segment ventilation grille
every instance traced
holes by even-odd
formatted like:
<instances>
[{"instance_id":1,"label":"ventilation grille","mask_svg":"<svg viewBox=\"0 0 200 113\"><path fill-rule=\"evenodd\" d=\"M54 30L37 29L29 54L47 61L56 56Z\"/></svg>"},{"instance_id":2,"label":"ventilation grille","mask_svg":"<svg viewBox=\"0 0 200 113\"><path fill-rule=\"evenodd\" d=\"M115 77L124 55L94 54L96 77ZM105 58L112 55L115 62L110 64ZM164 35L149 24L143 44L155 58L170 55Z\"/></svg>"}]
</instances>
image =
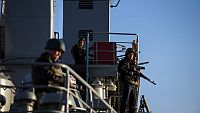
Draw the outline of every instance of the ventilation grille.
<instances>
[{"instance_id":1,"label":"ventilation grille","mask_svg":"<svg viewBox=\"0 0 200 113\"><path fill-rule=\"evenodd\" d=\"M93 9L93 0L79 0L79 9Z\"/></svg>"}]
</instances>

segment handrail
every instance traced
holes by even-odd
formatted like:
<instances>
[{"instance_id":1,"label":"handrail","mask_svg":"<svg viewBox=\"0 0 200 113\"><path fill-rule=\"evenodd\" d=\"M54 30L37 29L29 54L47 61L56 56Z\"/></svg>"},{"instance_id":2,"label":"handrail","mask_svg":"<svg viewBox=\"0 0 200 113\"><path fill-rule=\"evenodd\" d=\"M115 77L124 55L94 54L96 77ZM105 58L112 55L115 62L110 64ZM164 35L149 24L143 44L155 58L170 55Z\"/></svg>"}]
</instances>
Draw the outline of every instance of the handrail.
<instances>
[{"instance_id":1,"label":"handrail","mask_svg":"<svg viewBox=\"0 0 200 113\"><path fill-rule=\"evenodd\" d=\"M100 96L88 83L81 77L72 69L67 65L66 64L58 63L16 63L8 62L10 63L0 62L0 67L1 65L4 66L18 66L16 67L23 66L27 66L25 67L30 66L30 67L32 66L45 65L60 66L62 68L66 69L67 73L65 74L67 75L71 74L82 83L88 88L90 92L93 92L89 94L92 95L92 93L101 100L106 107L110 109L112 113L117 113L107 102L100 97ZM70 92L69 90L68 92L69 87L68 83L69 84L69 78L68 78L67 82L67 85L66 83L67 86L68 88L67 87L66 90L67 88L67 93L71 93ZM67 109L66 112L68 113L69 111L69 109ZM67 103L66 108L68 105ZM93 111L92 109L91 111Z\"/></svg>"},{"instance_id":2,"label":"handrail","mask_svg":"<svg viewBox=\"0 0 200 113\"><path fill-rule=\"evenodd\" d=\"M108 108L112 111L114 112L112 113L117 113L107 102L100 97L100 96L88 83L81 77L72 69L68 66L64 64L58 63L54 64L61 67L62 67L69 70L70 73L82 83L89 89L91 90L89 91L93 91L91 92L95 94L95 96L97 96Z\"/></svg>"},{"instance_id":3,"label":"handrail","mask_svg":"<svg viewBox=\"0 0 200 113\"><path fill-rule=\"evenodd\" d=\"M138 43L139 38L139 34L135 33L128 33L114 32L116 33L112 32L86 32L86 80L88 83L89 75L89 36L93 34L102 34L117 35L131 35L136 36L136 39ZM128 43L126 42L119 42L122 43ZM134 42L130 43L133 44L133 43ZM86 98L87 100L87 97Z\"/></svg>"},{"instance_id":4,"label":"handrail","mask_svg":"<svg viewBox=\"0 0 200 113\"><path fill-rule=\"evenodd\" d=\"M117 32L119 33L115 32L116 33L110 32L86 32L86 80L88 83L89 79L89 39L90 35L95 34L101 34L116 35L129 35L136 36L136 40L138 43L139 37L139 35L135 33L123 33ZM88 98L86 93L86 100ZM131 44L133 45L133 41Z\"/></svg>"},{"instance_id":5,"label":"handrail","mask_svg":"<svg viewBox=\"0 0 200 113\"><path fill-rule=\"evenodd\" d=\"M77 96L71 91L64 87L60 86L55 86L51 85L45 86L47 85L41 85L27 86L21 85L23 86L16 87L18 88L25 89L30 88L34 88L32 87L39 89L50 88L59 89L57 90L68 92L69 90L69 94L70 94L76 98L80 101L82 102L80 103L83 103L87 108L91 109L92 112L97 113L95 110L90 107L90 106ZM1 87L12 88L16 88L13 86L9 86L11 87L7 86L4 86L0 85Z\"/></svg>"}]
</instances>

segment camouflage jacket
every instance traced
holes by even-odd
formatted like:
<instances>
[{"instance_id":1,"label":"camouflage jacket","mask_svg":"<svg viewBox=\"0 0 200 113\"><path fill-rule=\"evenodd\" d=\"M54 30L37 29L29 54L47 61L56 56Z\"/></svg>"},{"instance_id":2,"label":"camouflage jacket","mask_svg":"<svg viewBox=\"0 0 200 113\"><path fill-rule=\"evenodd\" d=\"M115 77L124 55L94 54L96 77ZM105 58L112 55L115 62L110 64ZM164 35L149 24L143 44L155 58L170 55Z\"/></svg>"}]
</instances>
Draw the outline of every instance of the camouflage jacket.
<instances>
[{"instance_id":1,"label":"camouflage jacket","mask_svg":"<svg viewBox=\"0 0 200 113\"><path fill-rule=\"evenodd\" d=\"M123 82L127 82L131 84L136 84L137 80L137 72L134 66L134 62L132 61L128 61L128 60L126 57L120 61L119 62L118 67L118 71L120 74L122 83Z\"/></svg>"},{"instance_id":2,"label":"camouflage jacket","mask_svg":"<svg viewBox=\"0 0 200 113\"><path fill-rule=\"evenodd\" d=\"M56 85L63 86L64 84L64 74L61 68L57 66L47 65L40 65L38 66L34 66L32 69L32 76L33 84L36 85ZM47 52L43 53L42 53L40 57L35 61L37 62L50 63L54 63L51 59L51 58Z\"/></svg>"}]
</instances>

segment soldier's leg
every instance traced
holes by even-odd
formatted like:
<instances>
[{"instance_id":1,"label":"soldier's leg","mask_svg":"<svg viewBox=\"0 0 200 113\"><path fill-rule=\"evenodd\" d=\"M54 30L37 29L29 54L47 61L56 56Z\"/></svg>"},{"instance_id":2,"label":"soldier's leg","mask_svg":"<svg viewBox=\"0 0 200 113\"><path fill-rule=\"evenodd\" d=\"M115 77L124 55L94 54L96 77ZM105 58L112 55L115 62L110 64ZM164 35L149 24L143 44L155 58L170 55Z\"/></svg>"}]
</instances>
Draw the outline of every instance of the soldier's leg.
<instances>
[{"instance_id":1,"label":"soldier's leg","mask_svg":"<svg viewBox=\"0 0 200 113\"><path fill-rule=\"evenodd\" d=\"M127 103L129 95L129 85L127 83L123 83L123 87L122 91L123 89L122 101L121 99L120 109L120 113L125 113Z\"/></svg>"},{"instance_id":2,"label":"soldier's leg","mask_svg":"<svg viewBox=\"0 0 200 113\"><path fill-rule=\"evenodd\" d=\"M129 103L129 113L137 113L137 102L136 104L138 97L137 99L136 92L136 91L133 87L130 94Z\"/></svg>"}]
</instances>

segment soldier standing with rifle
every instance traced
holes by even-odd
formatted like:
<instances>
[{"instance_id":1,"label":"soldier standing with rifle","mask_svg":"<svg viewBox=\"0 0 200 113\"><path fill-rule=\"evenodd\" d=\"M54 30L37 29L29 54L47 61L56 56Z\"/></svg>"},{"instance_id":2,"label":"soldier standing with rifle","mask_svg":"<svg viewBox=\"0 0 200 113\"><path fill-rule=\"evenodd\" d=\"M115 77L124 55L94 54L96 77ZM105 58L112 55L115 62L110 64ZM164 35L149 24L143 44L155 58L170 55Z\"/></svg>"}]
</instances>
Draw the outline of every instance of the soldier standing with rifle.
<instances>
[{"instance_id":1,"label":"soldier standing with rifle","mask_svg":"<svg viewBox=\"0 0 200 113\"><path fill-rule=\"evenodd\" d=\"M120 73L122 85L122 94L123 92L120 108L120 113L125 113L126 109L126 105L129 101L129 113L137 113L138 93L139 94L140 77L141 77L155 85L157 85L152 81L147 77L140 72L140 69L144 69L144 67L142 67L138 66L138 45L136 39L135 41L134 39L132 48L127 48L125 53L125 57L120 61L119 60L118 69L118 73ZM145 61L144 65L146 63Z\"/></svg>"},{"instance_id":2,"label":"soldier standing with rifle","mask_svg":"<svg viewBox=\"0 0 200 113\"><path fill-rule=\"evenodd\" d=\"M133 59L134 57L134 50L132 48L128 48L127 50L126 48L125 57L119 62L118 67L118 72L120 73L122 85L123 94L120 107L120 113L125 113L126 107L127 102L129 102L129 113L136 113L137 111L137 101L134 100L138 98L137 97L136 93L137 89L136 89L139 84L137 73L137 70L131 65L135 65L135 63Z\"/></svg>"}]
</instances>

